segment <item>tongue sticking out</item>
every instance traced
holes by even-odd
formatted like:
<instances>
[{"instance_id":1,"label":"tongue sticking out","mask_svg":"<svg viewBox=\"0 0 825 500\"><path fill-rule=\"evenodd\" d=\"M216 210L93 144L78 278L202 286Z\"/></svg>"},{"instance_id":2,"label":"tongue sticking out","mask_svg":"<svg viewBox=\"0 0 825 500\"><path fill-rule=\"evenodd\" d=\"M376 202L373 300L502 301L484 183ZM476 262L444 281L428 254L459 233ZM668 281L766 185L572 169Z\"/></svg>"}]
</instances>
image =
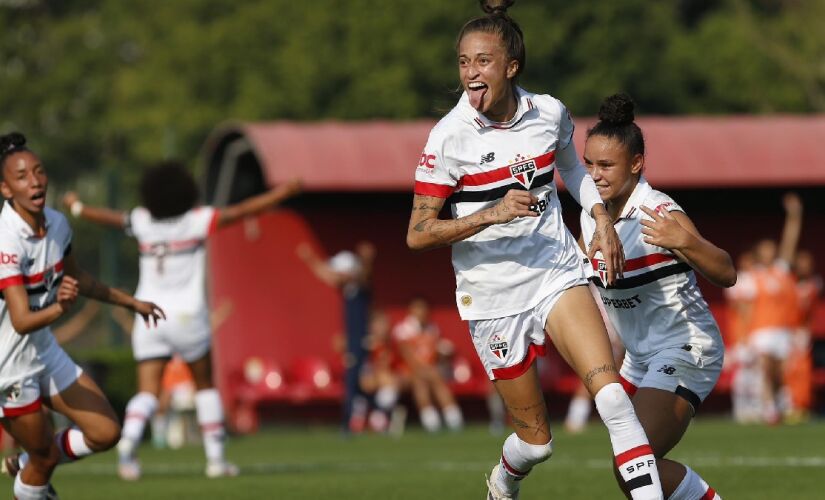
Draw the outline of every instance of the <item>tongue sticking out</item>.
<instances>
[{"instance_id":1,"label":"tongue sticking out","mask_svg":"<svg viewBox=\"0 0 825 500\"><path fill-rule=\"evenodd\" d=\"M487 87L482 87L476 90L468 90L468 95L471 106L475 109L480 111L482 106L482 102L487 90Z\"/></svg>"}]
</instances>

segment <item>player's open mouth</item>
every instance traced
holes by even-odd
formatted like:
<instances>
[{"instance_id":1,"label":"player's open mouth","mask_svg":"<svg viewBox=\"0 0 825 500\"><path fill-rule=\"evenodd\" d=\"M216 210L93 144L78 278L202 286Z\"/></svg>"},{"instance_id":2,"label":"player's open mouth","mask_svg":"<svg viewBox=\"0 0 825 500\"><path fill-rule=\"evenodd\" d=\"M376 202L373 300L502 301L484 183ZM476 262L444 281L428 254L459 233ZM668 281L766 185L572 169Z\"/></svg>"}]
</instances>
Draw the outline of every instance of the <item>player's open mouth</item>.
<instances>
[{"instance_id":1,"label":"player's open mouth","mask_svg":"<svg viewBox=\"0 0 825 500\"><path fill-rule=\"evenodd\" d=\"M37 204L42 204L45 200L45 191L41 191L36 193L29 199Z\"/></svg>"},{"instance_id":2,"label":"player's open mouth","mask_svg":"<svg viewBox=\"0 0 825 500\"><path fill-rule=\"evenodd\" d=\"M481 82L469 82L467 86L467 91L471 106L476 109L480 111L482 105L483 99L489 86Z\"/></svg>"}]
</instances>

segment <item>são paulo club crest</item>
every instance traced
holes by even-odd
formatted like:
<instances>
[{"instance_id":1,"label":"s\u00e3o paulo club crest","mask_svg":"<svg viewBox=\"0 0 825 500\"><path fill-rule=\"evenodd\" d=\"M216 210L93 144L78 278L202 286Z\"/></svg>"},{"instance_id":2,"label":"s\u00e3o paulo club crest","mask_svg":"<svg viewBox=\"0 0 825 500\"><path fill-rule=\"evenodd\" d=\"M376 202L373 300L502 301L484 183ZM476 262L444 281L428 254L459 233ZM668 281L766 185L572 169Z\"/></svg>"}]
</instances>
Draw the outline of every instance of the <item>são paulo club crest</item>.
<instances>
[{"instance_id":1,"label":"s\u00e3o paulo club crest","mask_svg":"<svg viewBox=\"0 0 825 500\"><path fill-rule=\"evenodd\" d=\"M490 338L488 344L489 348L494 355L502 360L506 357L509 350L509 344L501 335L497 334L493 334Z\"/></svg>"},{"instance_id":2,"label":"s\u00e3o paulo club crest","mask_svg":"<svg viewBox=\"0 0 825 500\"><path fill-rule=\"evenodd\" d=\"M532 158L512 165L510 167L511 176L517 180L524 188L529 190L536 173L537 167L535 162Z\"/></svg>"},{"instance_id":3,"label":"s\u00e3o paulo club crest","mask_svg":"<svg viewBox=\"0 0 825 500\"><path fill-rule=\"evenodd\" d=\"M598 260L597 263L598 267L597 271L599 276L601 280L604 285L607 285L608 280L607 279L607 267L605 261L601 260Z\"/></svg>"}]
</instances>

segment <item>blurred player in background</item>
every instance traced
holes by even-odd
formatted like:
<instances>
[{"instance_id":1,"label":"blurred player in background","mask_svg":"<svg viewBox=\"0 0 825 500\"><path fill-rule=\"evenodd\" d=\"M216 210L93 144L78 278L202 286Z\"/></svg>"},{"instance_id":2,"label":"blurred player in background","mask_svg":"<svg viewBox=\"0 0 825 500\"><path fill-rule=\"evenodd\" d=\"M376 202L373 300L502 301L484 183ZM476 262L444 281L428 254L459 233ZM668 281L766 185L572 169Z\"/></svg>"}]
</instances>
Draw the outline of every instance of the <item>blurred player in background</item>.
<instances>
[{"instance_id":1,"label":"blurred player in background","mask_svg":"<svg viewBox=\"0 0 825 500\"><path fill-rule=\"evenodd\" d=\"M112 448L117 441L120 429L117 416L97 384L79 368L55 341L48 326L69 310L80 295L128 308L135 312L146 329L153 328L164 313L153 303L140 301L129 295L100 283L79 267L71 253L72 231L64 215L45 206L48 183L46 171L38 156L28 148L23 134L13 133L0 137L0 190L6 201L0 214L0 288L3 300L0 304L0 418L5 429L25 451L22 455L7 457L3 463L5 470L14 477L14 497L20 500L57 498L49 482L56 465ZM42 403L73 421L75 425L56 434L41 407Z\"/></svg>"},{"instance_id":2,"label":"blurred player in background","mask_svg":"<svg viewBox=\"0 0 825 500\"><path fill-rule=\"evenodd\" d=\"M787 360L792 351L799 310L799 303L794 279L790 267L793 261L801 232L803 207L799 196L789 193L782 199L786 215L779 245L771 239L760 240L754 247L754 265L748 287L742 290L744 301L743 317L749 333L749 348L756 354L761 374L762 400L762 420L770 424L779 423L785 399L783 395L783 379Z\"/></svg>"},{"instance_id":3,"label":"blurred player in background","mask_svg":"<svg viewBox=\"0 0 825 500\"><path fill-rule=\"evenodd\" d=\"M392 335L403 364L398 370L408 374L413 394L423 427L429 432L435 432L441 429L441 415L443 415L444 422L450 430L457 431L463 427L463 415L437 365L439 355L438 346L440 333L437 325L430 320L429 305L423 298L416 298L411 301L407 316L393 328Z\"/></svg>"},{"instance_id":4,"label":"blurred player in background","mask_svg":"<svg viewBox=\"0 0 825 500\"><path fill-rule=\"evenodd\" d=\"M432 129L415 174L415 192L407 236L408 246L416 251L451 245L456 281L456 303L462 319L467 320L476 351L507 407L516 431L505 440L500 461L495 465L487 482L488 498L503 499L517 497L522 479L537 465L552 455L552 440L547 409L534 360L545 353L546 334L587 386L608 429L614 454L621 465L632 459L642 467L621 467L625 483L635 498L663 498L653 452L619 380L603 321L587 286L587 276L576 249L576 242L564 225L553 178L558 170L573 198L598 221L590 253L601 250L606 258L607 283L613 283L624 265L621 244L593 182L580 163L572 142L573 122L564 105L552 96L529 93L516 84L526 62L522 30L506 13L513 1L480 1L486 15L466 22L457 39L458 73L464 92L456 106ZM440 219L438 215L449 197L451 204L451 219Z\"/></svg>"},{"instance_id":5,"label":"blurred player in background","mask_svg":"<svg viewBox=\"0 0 825 500\"><path fill-rule=\"evenodd\" d=\"M806 250L800 250L794 258L793 269L797 295L798 308L797 327L794 333L794 339L788 361L785 368L784 379L788 395L788 408L786 412L786 423L797 423L807 420L812 407L813 385L813 362L811 348L811 335L814 311L823 287L822 277L816 274L813 254Z\"/></svg>"},{"instance_id":6,"label":"blurred player in background","mask_svg":"<svg viewBox=\"0 0 825 500\"><path fill-rule=\"evenodd\" d=\"M121 229L137 239L140 253L140 275L136 296L156 297L168 313L168 321L156 331L148 331L139 320L135 322L132 335L133 354L137 362L138 392L127 405L122 435L119 445L119 475L126 480L140 479L141 471L136 452L146 425L157 409L163 371L170 358L177 353L188 363L194 377L197 392L195 396L197 418L201 428L207 462L205 473L209 477L235 476L239 469L224 458L225 429L222 401L212 379L211 352L211 332L206 294L205 267L206 241L217 229L270 209L298 193L300 184L294 180L232 206L224 207L197 206L199 195L195 180L182 164L174 162L165 162L146 170L140 185L142 205L128 212L84 205L75 193L66 193L63 202L73 215L96 223Z\"/></svg>"},{"instance_id":7,"label":"blurred player in background","mask_svg":"<svg viewBox=\"0 0 825 500\"><path fill-rule=\"evenodd\" d=\"M723 366L724 346L720 331L697 284L694 269L718 286L729 287L736 282L736 272L729 254L702 237L682 208L667 195L652 188L644 178L645 146L642 131L635 122L634 103L626 94L618 94L606 98L599 111L599 122L587 132L584 160L621 238L627 257L624 276L611 285L594 278L607 314L627 350L619 373L656 455L663 491L669 500L720 499L719 495L690 468L664 457L681 440L700 404L715 386ZM595 222L590 214L581 212L582 248L590 245ZM600 270L601 260L598 255L592 261L594 270Z\"/></svg>"},{"instance_id":8,"label":"blurred player in background","mask_svg":"<svg viewBox=\"0 0 825 500\"><path fill-rule=\"evenodd\" d=\"M371 397L374 408L370 411L368 421L371 429L377 432L388 431L399 398L400 392L408 386L409 381L396 371L397 357L391 335L391 324L388 316L383 310L375 309L370 314L368 335L365 340L365 348L367 352L366 360L361 369L359 383L362 392ZM398 419L407 416L396 413Z\"/></svg>"},{"instance_id":9,"label":"blurred player in background","mask_svg":"<svg viewBox=\"0 0 825 500\"><path fill-rule=\"evenodd\" d=\"M355 402L360 397L366 412L366 401L360 387L359 380L367 352L365 342L368 334L372 297L372 288L371 281L376 250L373 244L368 242L361 242L357 244L354 252L345 250L338 253L328 260L322 259L309 244L303 243L297 247L296 252L318 279L330 286L340 290L344 301L345 351L344 355L345 375L345 388L342 417L342 431L345 435L350 433Z\"/></svg>"}]
</instances>

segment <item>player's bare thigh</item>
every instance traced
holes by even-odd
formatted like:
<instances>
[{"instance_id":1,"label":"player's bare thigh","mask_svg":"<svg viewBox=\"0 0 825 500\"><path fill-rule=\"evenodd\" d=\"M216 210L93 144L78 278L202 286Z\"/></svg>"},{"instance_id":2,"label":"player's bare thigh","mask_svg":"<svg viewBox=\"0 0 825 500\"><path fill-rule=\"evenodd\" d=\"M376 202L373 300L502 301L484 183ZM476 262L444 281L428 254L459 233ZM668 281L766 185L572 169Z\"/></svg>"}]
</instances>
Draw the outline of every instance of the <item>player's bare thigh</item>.
<instances>
[{"instance_id":1,"label":"player's bare thigh","mask_svg":"<svg viewBox=\"0 0 825 500\"><path fill-rule=\"evenodd\" d=\"M207 351L202 357L194 361L187 363L192 373L195 385L197 391L209 389L214 387L212 376L211 351Z\"/></svg>"},{"instance_id":2,"label":"player's bare thigh","mask_svg":"<svg viewBox=\"0 0 825 500\"><path fill-rule=\"evenodd\" d=\"M163 373L165 367L169 360L168 358L157 358L138 361L137 367L138 392L144 392L152 394L157 397L160 393Z\"/></svg>"},{"instance_id":3,"label":"player's bare thigh","mask_svg":"<svg viewBox=\"0 0 825 500\"><path fill-rule=\"evenodd\" d=\"M82 430L87 443L95 452L107 449L116 444L120 434L120 426L116 414L100 388L86 373L81 373L75 382L58 394L48 397L45 401L47 406L69 418Z\"/></svg>"},{"instance_id":4,"label":"player's bare thigh","mask_svg":"<svg viewBox=\"0 0 825 500\"><path fill-rule=\"evenodd\" d=\"M591 395L595 395L605 384L618 382L618 372L614 363L611 347L604 323L593 297L586 286L575 286L564 291L558 301L551 310L546 321L545 330L562 356L574 370L584 383Z\"/></svg>"},{"instance_id":5,"label":"player's bare thigh","mask_svg":"<svg viewBox=\"0 0 825 500\"><path fill-rule=\"evenodd\" d=\"M640 387L632 399L635 411L647 435L656 457L662 458L678 444L688 428L694 412L692 405L684 398L674 393L665 390L648 387Z\"/></svg>"}]
</instances>

